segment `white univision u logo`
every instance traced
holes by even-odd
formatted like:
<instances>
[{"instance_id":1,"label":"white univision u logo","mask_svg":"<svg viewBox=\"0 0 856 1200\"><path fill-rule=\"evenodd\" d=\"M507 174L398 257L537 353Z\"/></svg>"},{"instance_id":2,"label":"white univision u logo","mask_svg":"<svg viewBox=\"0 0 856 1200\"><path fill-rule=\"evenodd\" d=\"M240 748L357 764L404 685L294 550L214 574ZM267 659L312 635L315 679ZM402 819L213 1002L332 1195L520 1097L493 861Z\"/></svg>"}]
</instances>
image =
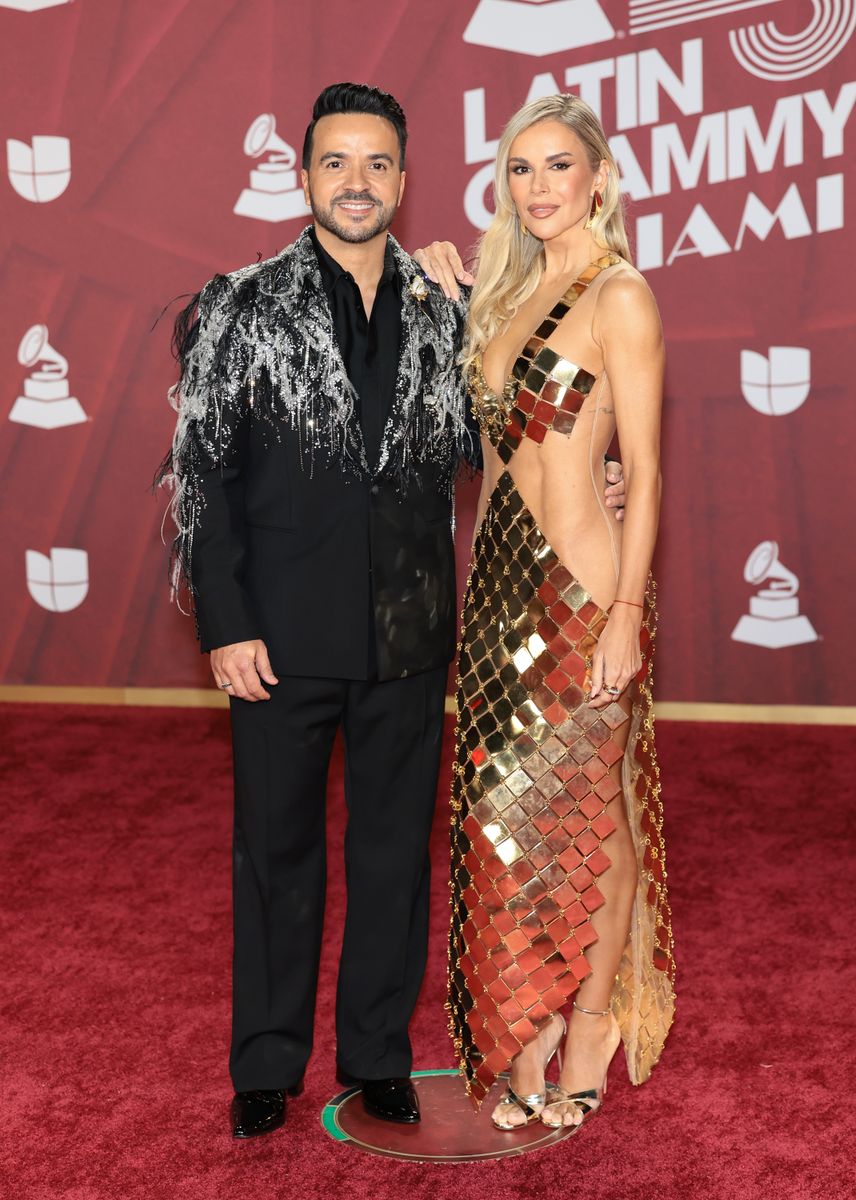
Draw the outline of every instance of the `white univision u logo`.
<instances>
[{"instance_id":1,"label":"white univision u logo","mask_svg":"<svg viewBox=\"0 0 856 1200\"><path fill-rule=\"evenodd\" d=\"M741 388L744 399L755 411L768 415L780 416L789 414L799 408L809 395L811 384L811 354L808 348L776 346L770 348L767 356L750 350L742 350L740 362Z\"/></svg>"},{"instance_id":2,"label":"white univision u logo","mask_svg":"<svg viewBox=\"0 0 856 1200\"><path fill-rule=\"evenodd\" d=\"M533 56L545 56L613 39L615 31L598 0L480 0L464 34L465 42Z\"/></svg>"},{"instance_id":3,"label":"white univision u logo","mask_svg":"<svg viewBox=\"0 0 856 1200\"><path fill-rule=\"evenodd\" d=\"M43 608L54 613L68 612L78 607L86 597L89 587L88 555L83 549L55 548L50 549L50 557L30 549L26 551L26 574L28 589L32 598Z\"/></svg>"},{"instance_id":4,"label":"white univision u logo","mask_svg":"<svg viewBox=\"0 0 856 1200\"><path fill-rule=\"evenodd\" d=\"M71 152L69 139L64 136L33 136L31 144L13 138L7 140L7 166L10 182L17 193L27 200L36 203L50 202L62 195L68 186L71 176Z\"/></svg>"}]
</instances>

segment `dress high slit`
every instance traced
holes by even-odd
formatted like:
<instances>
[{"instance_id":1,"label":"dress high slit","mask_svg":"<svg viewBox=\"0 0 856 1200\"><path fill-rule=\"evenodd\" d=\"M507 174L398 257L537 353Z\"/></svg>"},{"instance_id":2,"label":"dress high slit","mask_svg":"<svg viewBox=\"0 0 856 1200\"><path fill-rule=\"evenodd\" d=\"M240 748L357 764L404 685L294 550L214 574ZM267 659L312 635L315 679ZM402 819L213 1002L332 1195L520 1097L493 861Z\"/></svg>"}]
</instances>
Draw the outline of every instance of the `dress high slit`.
<instances>
[{"instance_id":1,"label":"dress high slit","mask_svg":"<svg viewBox=\"0 0 856 1200\"><path fill-rule=\"evenodd\" d=\"M568 435L598 379L560 356L545 343L593 278L621 260L608 254L585 271L529 339L500 397L487 387L479 362L470 375L473 406L481 428L504 465L476 536L463 611L456 698L456 748L452 788L452 912L449 959L450 1030L466 1085L475 1105L554 1013L566 1006L591 971L585 952L598 940L591 918L605 903L597 882L610 867L609 838L617 827L606 809L622 794L637 860L637 883L629 937L612 991L611 1006L621 1029L631 1082L644 1083L661 1052L674 1012L672 933L667 893L660 790L652 714L652 651L656 624L655 583L648 581L641 633L642 667L631 687L602 710L586 704L593 652L609 618L555 551L523 499L510 468L514 454L525 438L541 445L549 431Z\"/></svg>"}]
</instances>

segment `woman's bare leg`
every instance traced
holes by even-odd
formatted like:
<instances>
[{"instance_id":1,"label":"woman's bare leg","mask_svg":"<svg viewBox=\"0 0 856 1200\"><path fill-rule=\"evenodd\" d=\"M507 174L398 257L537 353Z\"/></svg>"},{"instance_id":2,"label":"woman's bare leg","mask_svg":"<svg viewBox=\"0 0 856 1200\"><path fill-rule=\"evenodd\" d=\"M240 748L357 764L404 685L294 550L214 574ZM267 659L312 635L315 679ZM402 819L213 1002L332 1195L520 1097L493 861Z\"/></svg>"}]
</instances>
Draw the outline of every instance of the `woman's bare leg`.
<instances>
[{"instance_id":1,"label":"woman's bare leg","mask_svg":"<svg viewBox=\"0 0 856 1200\"><path fill-rule=\"evenodd\" d=\"M627 818L623 788L605 809L617 828L603 844L612 865L597 881L605 902L592 917L592 924L599 940L585 951L591 971L574 996L577 1006L600 1013L609 1009L615 979L628 938L638 875L636 855ZM571 1093L601 1087L608 1064L617 1047L615 1022L611 1016L595 1016L572 1008L569 1014L563 1066L560 1076L560 1085ZM552 1123L578 1123L581 1113L570 1104L551 1110ZM622 785L622 759L609 770L620 789ZM632 699L626 692L620 703L629 713ZM624 728L629 731L629 720Z\"/></svg>"}]
</instances>

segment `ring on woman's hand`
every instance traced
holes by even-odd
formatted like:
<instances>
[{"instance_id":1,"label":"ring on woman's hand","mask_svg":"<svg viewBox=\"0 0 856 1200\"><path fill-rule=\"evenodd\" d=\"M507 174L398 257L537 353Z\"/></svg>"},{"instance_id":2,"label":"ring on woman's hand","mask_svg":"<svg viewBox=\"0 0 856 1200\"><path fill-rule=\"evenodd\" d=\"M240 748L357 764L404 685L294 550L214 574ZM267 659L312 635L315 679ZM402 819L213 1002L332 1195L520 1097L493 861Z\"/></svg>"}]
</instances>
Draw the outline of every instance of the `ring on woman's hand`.
<instances>
[{"instance_id":1,"label":"ring on woman's hand","mask_svg":"<svg viewBox=\"0 0 856 1200\"><path fill-rule=\"evenodd\" d=\"M621 695L621 688L614 686L605 686L604 690L611 695Z\"/></svg>"},{"instance_id":2,"label":"ring on woman's hand","mask_svg":"<svg viewBox=\"0 0 856 1200\"><path fill-rule=\"evenodd\" d=\"M222 690L226 690L232 688L233 684L231 682L227 682L222 684L218 685Z\"/></svg>"}]
</instances>

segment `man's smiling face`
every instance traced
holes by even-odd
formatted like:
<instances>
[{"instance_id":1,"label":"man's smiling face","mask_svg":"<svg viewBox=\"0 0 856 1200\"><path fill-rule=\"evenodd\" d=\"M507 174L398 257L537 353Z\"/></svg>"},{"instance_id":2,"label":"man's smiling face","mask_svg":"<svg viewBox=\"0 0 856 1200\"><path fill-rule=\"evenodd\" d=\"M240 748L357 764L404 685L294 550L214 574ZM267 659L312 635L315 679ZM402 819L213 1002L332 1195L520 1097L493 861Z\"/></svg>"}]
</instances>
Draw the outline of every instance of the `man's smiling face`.
<instances>
[{"instance_id":1,"label":"man's smiling face","mask_svg":"<svg viewBox=\"0 0 856 1200\"><path fill-rule=\"evenodd\" d=\"M394 126L382 117L365 114L334 114L320 119L314 127L310 167L301 173L305 196L317 224L343 241L354 243L366 242L386 231L392 222L404 192L405 174L400 167L400 146Z\"/></svg>"}]
</instances>

